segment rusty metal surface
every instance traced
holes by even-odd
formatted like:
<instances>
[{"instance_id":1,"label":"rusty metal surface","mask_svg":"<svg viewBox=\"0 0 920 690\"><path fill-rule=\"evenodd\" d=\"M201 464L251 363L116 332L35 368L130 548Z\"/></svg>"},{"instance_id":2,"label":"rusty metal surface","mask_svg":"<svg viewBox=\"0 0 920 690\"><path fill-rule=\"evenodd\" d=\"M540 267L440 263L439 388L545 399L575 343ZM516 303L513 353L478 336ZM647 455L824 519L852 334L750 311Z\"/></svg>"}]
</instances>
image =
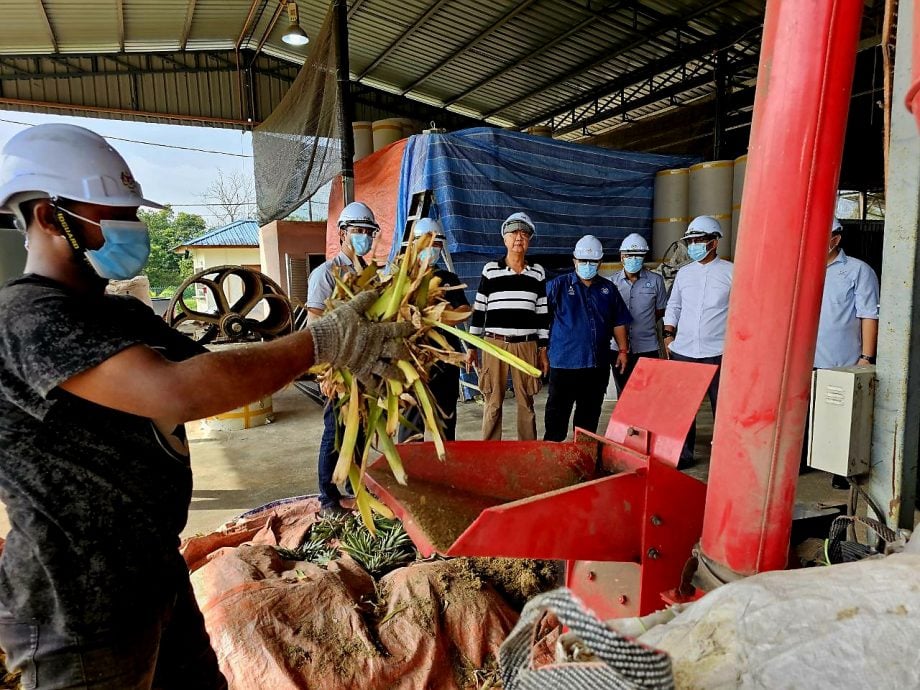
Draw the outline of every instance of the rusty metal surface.
<instances>
[{"instance_id":1,"label":"rusty metal surface","mask_svg":"<svg viewBox=\"0 0 920 690\"><path fill-rule=\"evenodd\" d=\"M566 571L566 587L572 590L594 614L602 620L607 619L640 616L641 565L636 562L610 562L585 560L568 563Z\"/></svg>"},{"instance_id":2,"label":"rusty metal surface","mask_svg":"<svg viewBox=\"0 0 920 690\"><path fill-rule=\"evenodd\" d=\"M399 449L406 472L413 481L434 482L458 491L499 499L505 502L531 497L537 494L567 487L595 476L596 443L547 443L540 441L457 441L445 443L447 456L444 462L438 460L432 443L400 444Z\"/></svg>"}]
</instances>

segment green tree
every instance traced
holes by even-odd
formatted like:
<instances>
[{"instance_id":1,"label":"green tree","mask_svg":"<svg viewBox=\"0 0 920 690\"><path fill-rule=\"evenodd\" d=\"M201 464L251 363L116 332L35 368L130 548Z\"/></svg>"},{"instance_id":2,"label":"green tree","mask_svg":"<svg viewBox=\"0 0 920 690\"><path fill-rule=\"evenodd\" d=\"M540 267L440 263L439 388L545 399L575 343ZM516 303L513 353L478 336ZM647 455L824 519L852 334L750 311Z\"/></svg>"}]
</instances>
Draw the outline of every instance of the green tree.
<instances>
[{"instance_id":1,"label":"green tree","mask_svg":"<svg viewBox=\"0 0 920 690\"><path fill-rule=\"evenodd\" d=\"M205 232L206 224L201 216L184 212L175 213L171 206L157 211L139 211L138 217L147 224L150 233L151 251L145 272L154 291L158 292L169 287L175 288L193 272L192 260L174 252L175 247Z\"/></svg>"}]
</instances>

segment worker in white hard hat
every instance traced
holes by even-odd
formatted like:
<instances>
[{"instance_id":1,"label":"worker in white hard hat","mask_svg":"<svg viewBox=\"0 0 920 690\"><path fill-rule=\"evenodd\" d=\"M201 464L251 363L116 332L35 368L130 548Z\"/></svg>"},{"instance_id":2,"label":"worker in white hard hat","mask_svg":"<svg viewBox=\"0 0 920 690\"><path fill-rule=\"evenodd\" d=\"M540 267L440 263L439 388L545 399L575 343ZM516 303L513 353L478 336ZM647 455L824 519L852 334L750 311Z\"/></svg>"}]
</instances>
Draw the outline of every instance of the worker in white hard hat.
<instances>
[{"instance_id":1,"label":"worker in white hard hat","mask_svg":"<svg viewBox=\"0 0 920 690\"><path fill-rule=\"evenodd\" d=\"M629 348L625 370L621 372L614 366L612 370L618 393L622 391L639 359L644 357L655 358L659 357L658 337L656 327L657 320L663 317L668 297L663 277L644 268L644 262L649 249L646 239L638 233L631 233L620 244L620 258L624 268L613 275L612 279L629 310L632 320L628 330Z\"/></svg>"},{"instance_id":2,"label":"worker in white hard hat","mask_svg":"<svg viewBox=\"0 0 920 690\"><path fill-rule=\"evenodd\" d=\"M191 588L187 567L177 549L192 495L192 476L183 422L223 413L276 391L320 361L348 367L373 384L394 372L393 359L407 355L402 342L408 331L370 322L362 315L374 297L358 298L292 335L242 350L211 352L165 324L149 307L133 297L104 294L108 279L134 277L144 268L150 245L146 226L137 219L138 206L159 206L146 199L124 159L99 135L74 125L44 124L17 133L0 150L0 212L14 215L29 244L25 274L0 287L0 493L12 524L0 560L0 641L9 669L22 671L27 687L60 688L226 688Z\"/></svg>"},{"instance_id":3,"label":"worker in white hard hat","mask_svg":"<svg viewBox=\"0 0 920 690\"><path fill-rule=\"evenodd\" d=\"M733 264L717 256L718 241L722 236L721 226L715 218L703 214L692 220L682 238L692 262L678 270L666 308L663 322L664 344L672 360L713 364L719 367L708 389L708 395L714 416L716 411L722 358L733 275ZM695 421L689 432L682 450L679 467L689 467L693 462L696 428Z\"/></svg>"},{"instance_id":4,"label":"worker in white hard hat","mask_svg":"<svg viewBox=\"0 0 920 690\"><path fill-rule=\"evenodd\" d=\"M456 434L457 406L460 390L460 370L458 366L445 362L439 362L430 369L428 385L438 407L441 411L444 425L442 436L447 440L455 440ZM440 263L446 239L440 220L424 218L415 222L412 233L414 238L418 239L430 234L434 236L433 244L419 252L418 260L429 266L435 267L433 275L440 279L442 287L459 287L463 284L455 273L441 267ZM405 414L406 420L412 425L400 427L398 438L403 443L426 429L421 411L414 407ZM462 289L456 289L446 292L445 298L454 310L470 310L470 305ZM444 335L453 349L458 352L463 352L462 342L455 336L448 334Z\"/></svg>"},{"instance_id":5,"label":"worker in white hard hat","mask_svg":"<svg viewBox=\"0 0 920 690\"><path fill-rule=\"evenodd\" d=\"M611 365L621 373L627 365L627 327L631 320L627 307L613 282L599 275L598 270L604 253L601 242L594 235L584 235L576 244L573 254L574 271L554 278L547 286L547 300L551 321L549 344L549 387L545 413L545 429L544 440L558 442L566 440L570 417L574 426L596 434ZM618 346L618 351L612 358L609 345L612 336Z\"/></svg>"},{"instance_id":6,"label":"worker in white hard hat","mask_svg":"<svg viewBox=\"0 0 920 690\"><path fill-rule=\"evenodd\" d=\"M374 240L380 229L372 210L364 203L355 200L343 208L337 220L340 249L339 253L311 272L309 276L307 297L308 323L324 314L329 300L335 289L335 277L343 273L363 270L366 265L365 256L370 253ZM324 408L324 427L317 460L317 472L320 504L323 515L347 512L341 505L342 493L333 481L333 475L338 456L335 446L338 422L334 407L327 398ZM329 396L331 391L323 389L322 394ZM341 428L337 437L342 437Z\"/></svg>"},{"instance_id":7,"label":"worker in white hard hat","mask_svg":"<svg viewBox=\"0 0 920 690\"><path fill-rule=\"evenodd\" d=\"M508 216L501 226L501 234L506 252L504 258L485 263L476 295L470 333L483 337L540 369L545 375L550 370L546 351L549 325L546 298L546 281L544 267L527 261L526 255L535 231L535 225L526 212L516 212ZM540 387L540 380L525 373L484 352L478 380L485 403L482 427L482 440L502 440L502 408L509 369L511 374L517 410L517 434L519 440L536 440L536 419L534 411L534 398ZM477 364L479 351L470 348L467 367Z\"/></svg>"},{"instance_id":8,"label":"worker in white hard hat","mask_svg":"<svg viewBox=\"0 0 920 690\"><path fill-rule=\"evenodd\" d=\"M346 205L340 213L337 221L340 249L338 254L311 272L309 277L307 307L310 316L321 316L326 308L326 300L333 294L335 287L335 271L361 270L366 264L364 258L371 250L374 239L380 231L372 210L365 204L357 201Z\"/></svg>"},{"instance_id":9,"label":"worker in white hard hat","mask_svg":"<svg viewBox=\"0 0 920 690\"><path fill-rule=\"evenodd\" d=\"M832 224L827 259L827 268L823 291L814 362L815 368L830 368L848 366L869 366L875 364L878 333L879 307L879 283L876 273L868 264L845 253L841 246L843 227L839 220L835 218ZM848 488L849 484L844 478L834 475L833 479L835 488Z\"/></svg>"}]
</instances>

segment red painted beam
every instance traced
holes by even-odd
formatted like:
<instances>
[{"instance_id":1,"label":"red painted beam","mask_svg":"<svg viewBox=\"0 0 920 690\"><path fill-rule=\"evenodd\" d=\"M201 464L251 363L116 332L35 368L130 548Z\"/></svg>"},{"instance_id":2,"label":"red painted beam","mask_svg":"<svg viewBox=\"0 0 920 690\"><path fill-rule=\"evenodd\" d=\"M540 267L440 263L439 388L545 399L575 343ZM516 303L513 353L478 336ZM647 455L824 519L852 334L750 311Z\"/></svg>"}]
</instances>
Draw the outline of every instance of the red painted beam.
<instances>
[{"instance_id":1,"label":"red painted beam","mask_svg":"<svg viewBox=\"0 0 920 690\"><path fill-rule=\"evenodd\" d=\"M733 285L701 547L706 561L741 576L786 567L795 490L808 402L830 227L832 221L863 5L862 0L768 0L766 11Z\"/></svg>"}]
</instances>

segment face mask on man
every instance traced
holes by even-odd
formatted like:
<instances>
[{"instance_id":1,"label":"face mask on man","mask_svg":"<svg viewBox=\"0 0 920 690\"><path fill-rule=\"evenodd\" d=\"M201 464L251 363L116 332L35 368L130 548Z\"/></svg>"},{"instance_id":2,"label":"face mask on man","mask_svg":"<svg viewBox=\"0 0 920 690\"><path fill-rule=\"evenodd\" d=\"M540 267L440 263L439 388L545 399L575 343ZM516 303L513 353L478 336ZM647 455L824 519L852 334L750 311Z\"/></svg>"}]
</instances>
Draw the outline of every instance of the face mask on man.
<instances>
[{"instance_id":1,"label":"face mask on man","mask_svg":"<svg viewBox=\"0 0 920 690\"><path fill-rule=\"evenodd\" d=\"M437 262L440 256L441 251L440 247L427 247L419 251L418 258L419 262L424 263L426 260L430 267Z\"/></svg>"},{"instance_id":2,"label":"face mask on man","mask_svg":"<svg viewBox=\"0 0 920 690\"><path fill-rule=\"evenodd\" d=\"M598 264L582 263L578 263L576 266L576 272L579 278L586 280L591 280L597 275L598 269Z\"/></svg>"},{"instance_id":3,"label":"face mask on man","mask_svg":"<svg viewBox=\"0 0 920 690\"><path fill-rule=\"evenodd\" d=\"M358 256L364 256L370 251L372 244L372 239L369 235L362 233L352 233L350 236L350 240L353 248Z\"/></svg>"},{"instance_id":4,"label":"face mask on man","mask_svg":"<svg viewBox=\"0 0 920 690\"><path fill-rule=\"evenodd\" d=\"M628 256L623 259L624 267L627 273L634 274L639 273L643 266L644 262L644 257L640 256Z\"/></svg>"},{"instance_id":5,"label":"face mask on man","mask_svg":"<svg viewBox=\"0 0 920 690\"><path fill-rule=\"evenodd\" d=\"M701 260L709 254L708 243L693 243L688 245L688 253L689 257L692 261L697 262Z\"/></svg>"},{"instance_id":6,"label":"face mask on man","mask_svg":"<svg viewBox=\"0 0 920 690\"><path fill-rule=\"evenodd\" d=\"M124 280L136 277L146 265L150 252L150 242L147 224L140 221L116 220L105 219L97 222L79 215L67 209L59 208L60 211L83 221L100 227L104 241L102 247L96 250L84 250L85 255L89 263L100 277L111 280Z\"/></svg>"}]
</instances>

